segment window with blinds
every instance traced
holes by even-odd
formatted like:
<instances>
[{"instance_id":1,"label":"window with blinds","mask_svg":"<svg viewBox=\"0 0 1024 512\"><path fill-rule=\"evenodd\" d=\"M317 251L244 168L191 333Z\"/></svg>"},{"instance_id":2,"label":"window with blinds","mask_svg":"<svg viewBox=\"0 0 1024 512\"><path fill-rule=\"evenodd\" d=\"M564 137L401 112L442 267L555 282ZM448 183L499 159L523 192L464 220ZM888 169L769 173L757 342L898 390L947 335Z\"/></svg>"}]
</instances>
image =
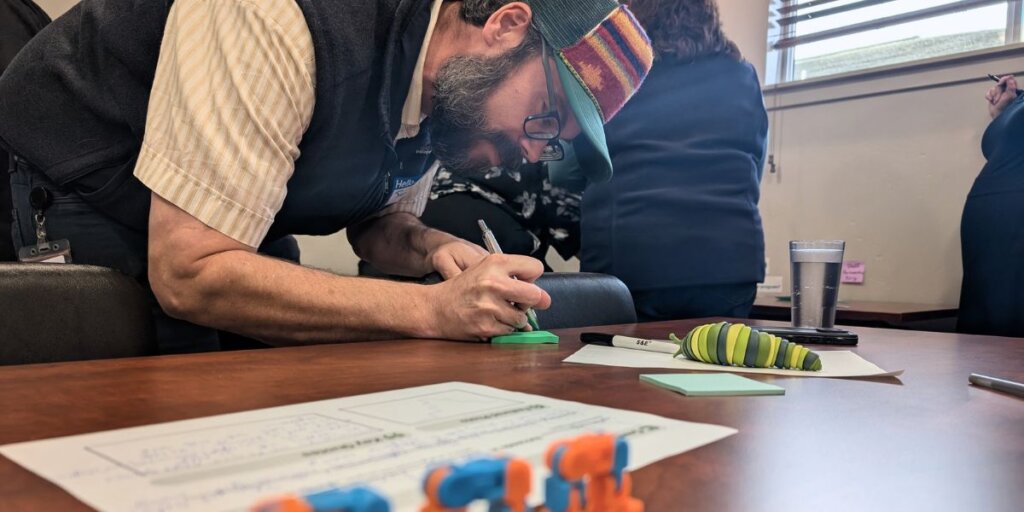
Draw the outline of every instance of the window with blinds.
<instances>
[{"instance_id":1,"label":"window with blinds","mask_svg":"<svg viewBox=\"0 0 1024 512\"><path fill-rule=\"evenodd\" d=\"M771 0L767 78L769 83L781 83L816 78L989 48L1022 42L1021 33L1023 0Z\"/></svg>"}]
</instances>

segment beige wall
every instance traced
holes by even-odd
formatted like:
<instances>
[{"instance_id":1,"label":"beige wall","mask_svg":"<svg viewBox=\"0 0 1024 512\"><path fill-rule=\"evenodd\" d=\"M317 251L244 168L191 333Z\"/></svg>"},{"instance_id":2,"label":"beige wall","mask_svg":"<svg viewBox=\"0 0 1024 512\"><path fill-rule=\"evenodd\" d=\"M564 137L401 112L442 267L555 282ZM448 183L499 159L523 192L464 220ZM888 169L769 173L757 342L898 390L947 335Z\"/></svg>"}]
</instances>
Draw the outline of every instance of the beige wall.
<instances>
[{"instance_id":1,"label":"beige wall","mask_svg":"<svg viewBox=\"0 0 1024 512\"><path fill-rule=\"evenodd\" d=\"M991 84L983 78L986 74L1024 71L1024 50L1011 55L983 57L924 68L916 71L896 70L869 79L840 81L831 85L767 92L765 101L771 111L770 154L774 154L778 172L764 174L761 207L772 274L783 276L785 290L790 286L787 245L790 239L846 239L846 259L866 262L866 283L841 287L841 299L957 304L961 275L959 233L960 217L967 192L984 162L979 150L980 138L989 121L982 95ZM748 60L763 66L766 36L768 0L719 0L727 33L737 41ZM920 86L923 90L899 91Z\"/></svg>"},{"instance_id":2,"label":"beige wall","mask_svg":"<svg viewBox=\"0 0 1024 512\"><path fill-rule=\"evenodd\" d=\"M960 217L967 192L984 162L979 150L980 138L990 120L982 96L991 84L984 80L985 73L1021 72L1024 52L1011 56L917 72L891 75L853 84L824 86L802 91L768 94L767 105L782 107L770 115L772 147L780 172L764 175L761 208L765 224L767 246L773 274L783 274L785 286L789 286L787 242L792 239L846 239L846 259L866 261L866 282L862 285L843 285L839 297L847 299L957 304L961 275L959 233ZM814 106L786 108L790 105L871 93L880 95ZM885 93L894 89L941 84L975 77L975 82L916 91Z\"/></svg>"},{"instance_id":3,"label":"beige wall","mask_svg":"<svg viewBox=\"0 0 1024 512\"><path fill-rule=\"evenodd\" d=\"M767 43L768 13L769 0L717 0L721 17L723 28L727 36L735 42L746 59L750 61L757 70L759 76L764 83L765 57Z\"/></svg>"},{"instance_id":4,"label":"beige wall","mask_svg":"<svg viewBox=\"0 0 1024 512\"><path fill-rule=\"evenodd\" d=\"M79 2L77 0L34 0L37 5L42 9L53 19L55 19L66 12L69 9Z\"/></svg>"},{"instance_id":5,"label":"beige wall","mask_svg":"<svg viewBox=\"0 0 1024 512\"><path fill-rule=\"evenodd\" d=\"M328 270L335 273L345 275L356 275L358 260L345 236L345 231L329 236L301 236L297 237L301 252L302 265Z\"/></svg>"}]
</instances>

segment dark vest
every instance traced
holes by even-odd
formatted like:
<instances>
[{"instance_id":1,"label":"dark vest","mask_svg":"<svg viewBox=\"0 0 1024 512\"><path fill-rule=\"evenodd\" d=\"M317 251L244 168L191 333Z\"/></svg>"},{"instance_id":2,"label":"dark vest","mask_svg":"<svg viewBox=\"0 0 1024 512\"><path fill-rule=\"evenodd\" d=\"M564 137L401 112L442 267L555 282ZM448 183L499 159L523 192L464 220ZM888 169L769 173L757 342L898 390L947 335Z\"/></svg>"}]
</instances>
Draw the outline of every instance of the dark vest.
<instances>
[{"instance_id":1,"label":"dark vest","mask_svg":"<svg viewBox=\"0 0 1024 512\"><path fill-rule=\"evenodd\" d=\"M77 190L86 200L122 223L146 230L150 193L132 174L144 134L147 106L170 2L165 0L84 0L40 33L13 62L0 81L0 143L31 162L56 183ZM316 62L316 101L311 122L302 139L294 174L287 184L288 194L267 238L290 234L330 234L367 217L383 207L396 184L421 176L430 162L427 133L394 146L403 104L429 22L431 0L297 0L311 32Z\"/></svg>"}]
</instances>

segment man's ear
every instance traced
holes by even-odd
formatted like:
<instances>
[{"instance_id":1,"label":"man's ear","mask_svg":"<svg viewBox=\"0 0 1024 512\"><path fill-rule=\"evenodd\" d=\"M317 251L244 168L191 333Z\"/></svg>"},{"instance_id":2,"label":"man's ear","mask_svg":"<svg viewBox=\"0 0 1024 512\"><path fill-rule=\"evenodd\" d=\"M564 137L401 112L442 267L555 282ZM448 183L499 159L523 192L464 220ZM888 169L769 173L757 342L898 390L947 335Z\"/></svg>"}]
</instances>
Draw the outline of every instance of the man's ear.
<instances>
[{"instance_id":1,"label":"man's ear","mask_svg":"<svg viewBox=\"0 0 1024 512\"><path fill-rule=\"evenodd\" d=\"M503 52L516 47L523 41L532 21L532 11L529 5L523 2L511 2L496 10L488 19L482 29L485 44L490 48Z\"/></svg>"}]
</instances>

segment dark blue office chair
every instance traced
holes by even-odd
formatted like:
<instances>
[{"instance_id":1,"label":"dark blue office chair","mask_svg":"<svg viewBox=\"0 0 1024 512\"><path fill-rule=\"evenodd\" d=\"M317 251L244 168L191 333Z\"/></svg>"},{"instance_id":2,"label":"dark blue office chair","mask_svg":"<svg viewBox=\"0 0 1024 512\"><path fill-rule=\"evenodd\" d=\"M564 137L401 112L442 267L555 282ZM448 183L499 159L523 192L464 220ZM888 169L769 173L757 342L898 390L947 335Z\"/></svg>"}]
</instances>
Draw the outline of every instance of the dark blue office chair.
<instances>
[{"instance_id":1,"label":"dark blue office chair","mask_svg":"<svg viewBox=\"0 0 1024 512\"><path fill-rule=\"evenodd\" d=\"M0 263L0 365L39 363L151 355L158 351L152 322L151 299L138 282L112 269L78 264L54 264Z\"/></svg>"},{"instance_id":2,"label":"dark blue office chair","mask_svg":"<svg viewBox=\"0 0 1024 512\"><path fill-rule=\"evenodd\" d=\"M604 274L577 272L551 272L543 274L535 283L550 294L552 298L552 306L547 310L537 312L539 323L542 329L570 328L600 325L635 323L637 319L631 294L625 284L616 277Z\"/></svg>"}]
</instances>

